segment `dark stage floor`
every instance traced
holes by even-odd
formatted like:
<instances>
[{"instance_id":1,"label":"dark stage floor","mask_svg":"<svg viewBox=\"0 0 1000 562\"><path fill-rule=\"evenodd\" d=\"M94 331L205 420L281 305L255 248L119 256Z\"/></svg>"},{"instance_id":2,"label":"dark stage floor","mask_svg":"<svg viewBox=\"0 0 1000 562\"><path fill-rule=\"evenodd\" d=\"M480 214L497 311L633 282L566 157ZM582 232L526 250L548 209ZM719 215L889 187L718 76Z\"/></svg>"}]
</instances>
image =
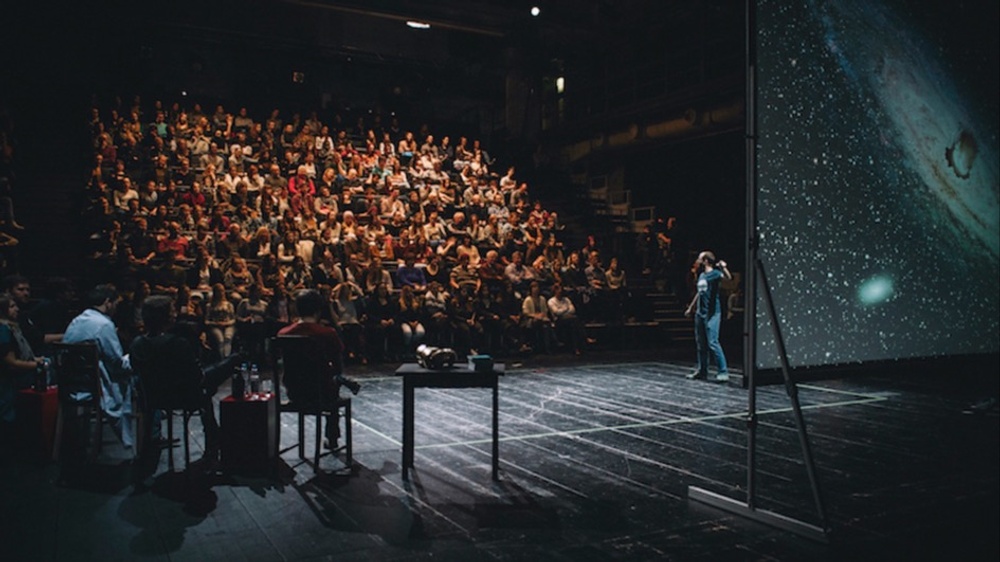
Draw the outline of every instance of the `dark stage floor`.
<instances>
[{"instance_id":1,"label":"dark stage floor","mask_svg":"<svg viewBox=\"0 0 1000 562\"><path fill-rule=\"evenodd\" d=\"M4 449L0 466L3 560L569 560L996 560L998 556L998 416L962 411L985 395L946 372L916 376L874 376L801 384L801 396L834 532L828 545L819 544L688 501L689 484L739 498L744 485L746 393L735 380L727 385L685 380L690 364L662 360L624 361L604 354L574 365L567 359L512 366L500 384L500 482L490 481L489 390L416 390L416 467L408 484L401 479L401 380L376 367L368 368L354 406L354 476L316 475L291 452L284 455L278 480L216 474L186 477L166 471L166 453L151 487L134 487L125 454L108 433L106 450L81 484L57 485L58 469ZM760 390L759 507L817 523L788 401L781 386ZM201 429L196 419L191 425L196 459L201 453ZM295 439L290 416L284 420L283 439ZM328 456L322 463L330 471L342 465Z\"/></svg>"}]
</instances>

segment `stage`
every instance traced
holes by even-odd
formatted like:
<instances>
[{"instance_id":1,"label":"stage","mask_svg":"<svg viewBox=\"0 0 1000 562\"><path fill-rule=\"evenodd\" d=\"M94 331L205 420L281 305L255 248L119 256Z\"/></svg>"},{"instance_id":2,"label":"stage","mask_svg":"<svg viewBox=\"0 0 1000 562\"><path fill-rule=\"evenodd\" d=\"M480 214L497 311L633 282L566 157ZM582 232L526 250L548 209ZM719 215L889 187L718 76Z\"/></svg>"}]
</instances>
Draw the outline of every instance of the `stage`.
<instances>
[{"instance_id":1,"label":"stage","mask_svg":"<svg viewBox=\"0 0 1000 562\"><path fill-rule=\"evenodd\" d=\"M123 451L108 440L98 466L80 483L56 486L57 468L6 454L0 466L4 502L2 528L17 559L290 560L802 560L994 560L998 553L998 419L994 411L963 413L970 404L988 397L964 375L873 376L800 384L800 395L833 530L826 546L720 512L687 499L688 485L740 499L746 486L745 393L737 376L727 385L686 379L691 363L659 361L572 364L569 359L560 363L509 365L499 384L499 482L491 479L491 391L487 389L417 389L415 400L415 464L408 483L401 478L402 379L391 375L395 365L369 369L353 402L355 474L316 474L291 451L282 456L278 479L216 474L189 478L166 472L166 453L155 478L145 486L133 486ZM781 385L759 390L758 506L809 522L816 519L788 400ZM287 415L282 425L282 444L295 441L294 416ZM196 418L191 424L194 459L201 455L201 428ZM322 467L332 472L342 467L338 459L324 456Z\"/></svg>"}]
</instances>

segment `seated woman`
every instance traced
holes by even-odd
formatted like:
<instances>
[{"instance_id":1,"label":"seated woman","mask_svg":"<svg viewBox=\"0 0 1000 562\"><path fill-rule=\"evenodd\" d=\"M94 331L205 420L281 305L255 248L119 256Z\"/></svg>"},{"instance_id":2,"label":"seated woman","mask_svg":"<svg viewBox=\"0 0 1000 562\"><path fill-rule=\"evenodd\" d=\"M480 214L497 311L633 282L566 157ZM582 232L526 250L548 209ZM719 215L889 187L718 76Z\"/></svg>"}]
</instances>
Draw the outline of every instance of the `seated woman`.
<instances>
[{"instance_id":1,"label":"seated woman","mask_svg":"<svg viewBox=\"0 0 1000 562\"><path fill-rule=\"evenodd\" d=\"M219 357L224 359L230 355L232 350L232 344L235 333L236 316L234 306L226 297L225 287L221 284L213 285L211 300L206 308L205 324L207 332Z\"/></svg>"},{"instance_id":2,"label":"seated woman","mask_svg":"<svg viewBox=\"0 0 1000 562\"><path fill-rule=\"evenodd\" d=\"M14 398L18 389L29 387L35 372L44 359L35 356L28 341L23 336L17 321L20 308L8 293L0 293L0 429L0 435L6 433L7 428L2 426L14 421Z\"/></svg>"},{"instance_id":3,"label":"seated woman","mask_svg":"<svg viewBox=\"0 0 1000 562\"><path fill-rule=\"evenodd\" d=\"M425 329L421 321L422 307L420 300L415 293L412 285L402 285L398 301L399 320L402 337L402 350L405 355L412 355L416 348L423 340L426 334Z\"/></svg>"},{"instance_id":4,"label":"seated woman","mask_svg":"<svg viewBox=\"0 0 1000 562\"><path fill-rule=\"evenodd\" d=\"M337 322L338 328L343 338L346 357L349 360L359 357L362 364L368 364L364 352L363 315L364 311L363 300L363 290L355 283L348 281L334 287L331 297Z\"/></svg>"}]
</instances>

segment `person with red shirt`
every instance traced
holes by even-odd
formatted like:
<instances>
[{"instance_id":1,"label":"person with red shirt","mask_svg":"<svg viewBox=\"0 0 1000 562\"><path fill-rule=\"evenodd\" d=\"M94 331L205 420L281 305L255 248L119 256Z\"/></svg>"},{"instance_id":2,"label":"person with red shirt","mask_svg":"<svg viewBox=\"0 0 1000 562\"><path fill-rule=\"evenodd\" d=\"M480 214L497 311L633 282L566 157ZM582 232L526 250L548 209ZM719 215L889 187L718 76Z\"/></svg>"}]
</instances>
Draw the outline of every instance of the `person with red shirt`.
<instances>
[{"instance_id":1,"label":"person with red shirt","mask_svg":"<svg viewBox=\"0 0 1000 562\"><path fill-rule=\"evenodd\" d=\"M293 196L299 194L315 196L316 192L315 185L308 175L306 166L300 165L297 169L297 174L288 180L288 193Z\"/></svg>"},{"instance_id":2,"label":"person with red shirt","mask_svg":"<svg viewBox=\"0 0 1000 562\"><path fill-rule=\"evenodd\" d=\"M295 305L300 319L279 330L278 335L288 335L305 336L313 339L319 343L321 352L325 355L323 363L329 366L328 375L328 384L321 398L326 401L332 401L339 397L340 386L346 386L356 395L360 389L360 383L343 376L343 356L344 346L336 330L331 327L320 323L321 312L326 303L320 293L314 289L303 289L296 294ZM339 411L334 408L328 417L325 430L326 447L335 450L340 431L338 415ZM283 382L290 401L316 399L302 395L303 390L295 379L286 377Z\"/></svg>"}]
</instances>

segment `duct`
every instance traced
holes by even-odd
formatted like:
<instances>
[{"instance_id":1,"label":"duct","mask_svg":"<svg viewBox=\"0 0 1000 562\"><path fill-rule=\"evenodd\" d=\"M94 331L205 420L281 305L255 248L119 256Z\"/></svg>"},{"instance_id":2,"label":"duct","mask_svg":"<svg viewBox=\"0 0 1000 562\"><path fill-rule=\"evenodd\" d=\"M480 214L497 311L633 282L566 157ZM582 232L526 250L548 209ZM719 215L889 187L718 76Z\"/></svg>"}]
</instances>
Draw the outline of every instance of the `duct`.
<instances>
[{"instance_id":1,"label":"duct","mask_svg":"<svg viewBox=\"0 0 1000 562\"><path fill-rule=\"evenodd\" d=\"M729 125L743 121L744 103L741 98L727 105L716 107L700 112L692 108L687 109L680 117L647 125L643 128L636 124L631 124L625 129L603 135L598 133L591 139L579 141L564 148L563 155L571 161L575 161L591 153L605 148L620 147L639 141L681 136L703 129Z\"/></svg>"},{"instance_id":2,"label":"duct","mask_svg":"<svg viewBox=\"0 0 1000 562\"><path fill-rule=\"evenodd\" d=\"M607 137L607 145L610 147L616 147L625 145L633 141L638 137L639 129L638 125L632 123L625 131L609 134Z\"/></svg>"},{"instance_id":3,"label":"duct","mask_svg":"<svg viewBox=\"0 0 1000 562\"><path fill-rule=\"evenodd\" d=\"M736 120L743 120L744 102L740 100L729 105L712 109L705 114L705 125L715 125L726 124Z\"/></svg>"},{"instance_id":4,"label":"duct","mask_svg":"<svg viewBox=\"0 0 1000 562\"><path fill-rule=\"evenodd\" d=\"M698 114L693 110L688 110L683 117L653 124L647 125L645 129L645 137L652 139L677 135L693 128Z\"/></svg>"}]
</instances>

